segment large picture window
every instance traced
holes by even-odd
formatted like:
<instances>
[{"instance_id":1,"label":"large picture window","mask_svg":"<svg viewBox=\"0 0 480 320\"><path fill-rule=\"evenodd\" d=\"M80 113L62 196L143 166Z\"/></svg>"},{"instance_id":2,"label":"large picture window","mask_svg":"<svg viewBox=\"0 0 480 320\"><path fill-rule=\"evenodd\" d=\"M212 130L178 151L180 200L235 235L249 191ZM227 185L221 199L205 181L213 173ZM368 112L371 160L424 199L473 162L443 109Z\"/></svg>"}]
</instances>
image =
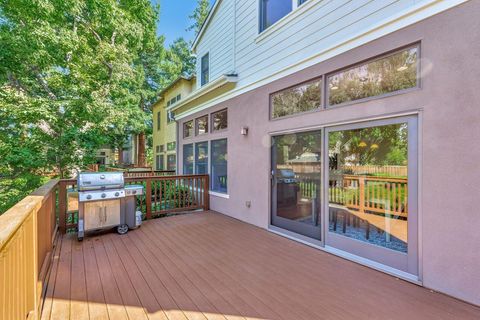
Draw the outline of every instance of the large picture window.
<instances>
[{"instance_id":1,"label":"large picture window","mask_svg":"<svg viewBox=\"0 0 480 320\"><path fill-rule=\"evenodd\" d=\"M220 139L211 141L211 167L212 191L223 193L227 193L227 162L228 158L227 147L227 139Z\"/></svg>"},{"instance_id":2,"label":"large picture window","mask_svg":"<svg viewBox=\"0 0 480 320\"><path fill-rule=\"evenodd\" d=\"M187 144L183 146L183 174L187 174L186 175L195 173L194 172L194 153L193 144Z\"/></svg>"},{"instance_id":3,"label":"large picture window","mask_svg":"<svg viewBox=\"0 0 480 320\"><path fill-rule=\"evenodd\" d=\"M218 131L227 129L228 125L228 116L227 109L213 113L212 116L212 130L214 131Z\"/></svg>"},{"instance_id":4,"label":"large picture window","mask_svg":"<svg viewBox=\"0 0 480 320\"><path fill-rule=\"evenodd\" d=\"M333 106L370 97L383 95L407 89L413 88L418 86L418 46L414 46L394 53L340 72L327 76L328 105Z\"/></svg>"},{"instance_id":5,"label":"large picture window","mask_svg":"<svg viewBox=\"0 0 480 320\"><path fill-rule=\"evenodd\" d=\"M195 174L207 174L208 172L208 142L201 142L195 144Z\"/></svg>"},{"instance_id":6,"label":"large picture window","mask_svg":"<svg viewBox=\"0 0 480 320\"><path fill-rule=\"evenodd\" d=\"M282 18L290 12L292 11L293 4L292 0L260 0L260 33Z\"/></svg>"},{"instance_id":7,"label":"large picture window","mask_svg":"<svg viewBox=\"0 0 480 320\"><path fill-rule=\"evenodd\" d=\"M321 79L319 79L314 81L291 88L272 94L271 99L271 118L277 118L282 117L312 110L319 108L322 100L321 93Z\"/></svg>"}]
</instances>

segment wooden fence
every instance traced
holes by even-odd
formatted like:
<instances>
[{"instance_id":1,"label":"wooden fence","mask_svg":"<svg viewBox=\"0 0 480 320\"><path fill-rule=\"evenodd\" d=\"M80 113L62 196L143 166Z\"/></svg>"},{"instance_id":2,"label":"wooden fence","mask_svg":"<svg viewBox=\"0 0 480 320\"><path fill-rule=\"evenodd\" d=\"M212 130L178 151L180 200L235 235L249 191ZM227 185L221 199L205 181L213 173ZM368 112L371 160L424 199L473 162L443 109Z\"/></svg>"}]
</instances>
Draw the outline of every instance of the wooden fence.
<instances>
[{"instance_id":1,"label":"wooden fence","mask_svg":"<svg viewBox=\"0 0 480 320\"><path fill-rule=\"evenodd\" d=\"M125 177L125 185L143 185L144 189L144 195L137 197L137 209L141 211L144 215L144 219L149 219L174 212L194 210L198 209L209 210L209 175L187 175L183 176L143 176ZM68 195L77 193L77 182L74 178L69 180L61 180L59 183L59 227L61 232L73 232L76 230L78 221L78 204L76 198Z\"/></svg>"},{"instance_id":2,"label":"wooden fence","mask_svg":"<svg viewBox=\"0 0 480 320\"><path fill-rule=\"evenodd\" d=\"M57 180L51 181L15 205L0 217L0 319L38 319L40 314L42 293L45 287L45 282L52 255L53 245L56 233L56 218L55 211Z\"/></svg>"},{"instance_id":3,"label":"wooden fence","mask_svg":"<svg viewBox=\"0 0 480 320\"><path fill-rule=\"evenodd\" d=\"M408 166L376 166L372 165L366 166L347 166L347 165L340 168L343 172L348 172L352 174L358 174L379 175L383 175L392 177L406 177L408 174Z\"/></svg>"}]
</instances>

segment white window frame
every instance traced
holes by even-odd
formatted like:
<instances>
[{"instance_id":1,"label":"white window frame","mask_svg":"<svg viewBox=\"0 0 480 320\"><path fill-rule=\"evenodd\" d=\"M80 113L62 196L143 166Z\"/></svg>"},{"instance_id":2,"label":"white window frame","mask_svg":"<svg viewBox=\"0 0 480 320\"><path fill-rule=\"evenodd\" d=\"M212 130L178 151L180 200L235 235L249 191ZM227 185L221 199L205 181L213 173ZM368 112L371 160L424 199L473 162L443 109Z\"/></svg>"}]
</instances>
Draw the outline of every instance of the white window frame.
<instances>
[{"instance_id":1,"label":"white window frame","mask_svg":"<svg viewBox=\"0 0 480 320\"><path fill-rule=\"evenodd\" d=\"M202 87L210 82L211 74L211 59L210 52L207 52L203 54L200 59L200 79L199 84L200 82L200 87ZM203 81L203 60L207 55L208 57L208 79L204 84Z\"/></svg>"},{"instance_id":2,"label":"white window frame","mask_svg":"<svg viewBox=\"0 0 480 320\"><path fill-rule=\"evenodd\" d=\"M303 4L309 1L310 0L306 0L304 3L300 4L300 0L291 0L292 4L292 10L284 16L270 26L265 28L263 28L264 23L263 22L263 1L265 0L259 0L258 6L259 10L259 17L258 21L259 23L259 27L258 29L260 34L274 26L281 20L293 12Z\"/></svg>"}]
</instances>

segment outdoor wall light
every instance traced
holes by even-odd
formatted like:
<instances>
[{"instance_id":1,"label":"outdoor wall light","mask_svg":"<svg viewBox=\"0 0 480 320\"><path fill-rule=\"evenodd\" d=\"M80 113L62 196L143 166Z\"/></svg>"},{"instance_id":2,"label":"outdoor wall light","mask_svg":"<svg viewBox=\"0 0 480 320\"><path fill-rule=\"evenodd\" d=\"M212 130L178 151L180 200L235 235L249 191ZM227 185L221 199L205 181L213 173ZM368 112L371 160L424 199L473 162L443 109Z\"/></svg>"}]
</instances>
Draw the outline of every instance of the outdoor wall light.
<instances>
[{"instance_id":1,"label":"outdoor wall light","mask_svg":"<svg viewBox=\"0 0 480 320\"><path fill-rule=\"evenodd\" d=\"M248 127L244 126L241 128L241 135L247 136L248 134Z\"/></svg>"}]
</instances>

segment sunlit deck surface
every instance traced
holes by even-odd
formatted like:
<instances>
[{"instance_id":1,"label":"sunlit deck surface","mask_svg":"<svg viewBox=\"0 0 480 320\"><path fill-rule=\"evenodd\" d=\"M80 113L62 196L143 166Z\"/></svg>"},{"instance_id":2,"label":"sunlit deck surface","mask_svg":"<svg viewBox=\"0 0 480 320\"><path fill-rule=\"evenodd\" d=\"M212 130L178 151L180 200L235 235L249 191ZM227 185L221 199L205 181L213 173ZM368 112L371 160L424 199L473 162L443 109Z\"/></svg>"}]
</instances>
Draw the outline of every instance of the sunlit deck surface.
<instances>
[{"instance_id":1,"label":"sunlit deck surface","mask_svg":"<svg viewBox=\"0 0 480 320\"><path fill-rule=\"evenodd\" d=\"M465 303L320 251L214 212L206 212L158 219L147 222L139 229L122 236L113 233L86 238L81 244L72 236L64 236L57 244L41 319L283 319L293 320L306 319L480 319L480 309Z\"/></svg>"}]
</instances>

